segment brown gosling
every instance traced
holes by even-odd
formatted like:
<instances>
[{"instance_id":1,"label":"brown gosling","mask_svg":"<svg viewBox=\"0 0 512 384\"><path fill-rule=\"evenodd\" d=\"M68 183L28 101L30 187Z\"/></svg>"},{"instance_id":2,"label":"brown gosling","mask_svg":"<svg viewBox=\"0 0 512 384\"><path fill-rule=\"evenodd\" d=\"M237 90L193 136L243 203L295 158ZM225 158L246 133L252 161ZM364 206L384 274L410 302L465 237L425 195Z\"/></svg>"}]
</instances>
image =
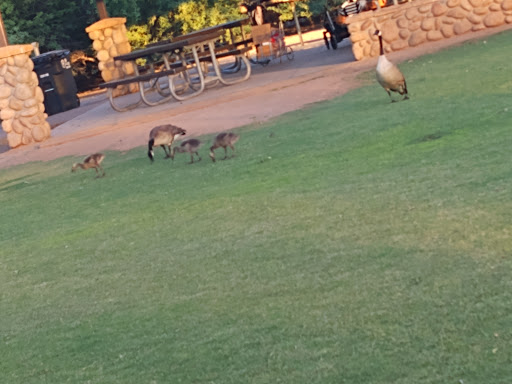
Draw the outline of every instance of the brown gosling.
<instances>
[{"instance_id":1,"label":"brown gosling","mask_svg":"<svg viewBox=\"0 0 512 384\"><path fill-rule=\"evenodd\" d=\"M202 143L197 139L190 139L183 141L180 146L176 146L172 148L171 154L170 156L174 161L175 152L184 153L188 152L189 154L190 152L191 160L189 164L195 163L194 162L194 154L196 154L198 158L197 162L198 161L201 161L201 157L198 152L198 149L201 147Z\"/></svg>"},{"instance_id":2,"label":"brown gosling","mask_svg":"<svg viewBox=\"0 0 512 384\"><path fill-rule=\"evenodd\" d=\"M174 140L178 137L186 134L186 130L176 126L169 124L154 127L150 132L149 136L148 147L148 156L153 163L154 157L153 147L159 145L163 148L167 158L171 157L171 146Z\"/></svg>"},{"instance_id":3,"label":"brown gosling","mask_svg":"<svg viewBox=\"0 0 512 384\"><path fill-rule=\"evenodd\" d=\"M214 150L221 147L224 148L225 154L223 159L227 159L227 147L230 147L232 151L232 157L236 156L235 155L235 151L234 144L239 140L240 136L237 134L229 132L222 132L217 135L214 140L213 144L210 148L210 153L209 155L213 162L216 162Z\"/></svg>"},{"instance_id":4,"label":"brown gosling","mask_svg":"<svg viewBox=\"0 0 512 384\"><path fill-rule=\"evenodd\" d=\"M374 34L378 36L380 47L380 54L377 65L376 72L376 76L378 81L388 94L392 102L395 102L391 95L391 91L396 92L404 96L403 100L409 99L405 78L397 66L388 60L384 53L382 39L382 31L376 30Z\"/></svg>"},{"instance_id":5,"label":"brown gosling","mask_svg":"<svg viewBox=\"0 0 512 384\"><path fill-rule=\"evenodd\" d=\"M86 170L92 168L96 169L97 178L102 177L106 174L104 170L101 165L101 162L105 159L105 155L101 153L96 153L86 157L82 163L77 163L73 164L71 172L75 172L79 168ZM99 170L101 170L101 175L99 171Z\"/></svg>"}]
</instances>

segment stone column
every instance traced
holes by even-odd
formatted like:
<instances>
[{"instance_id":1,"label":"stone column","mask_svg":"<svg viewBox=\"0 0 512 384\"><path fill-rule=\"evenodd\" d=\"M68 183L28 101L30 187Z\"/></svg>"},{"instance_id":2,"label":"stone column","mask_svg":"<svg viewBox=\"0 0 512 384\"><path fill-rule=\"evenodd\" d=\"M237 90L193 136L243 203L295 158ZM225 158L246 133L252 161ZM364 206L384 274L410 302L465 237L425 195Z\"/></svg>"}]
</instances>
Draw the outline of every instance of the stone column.
<instances>
[{"instance_id":1,"label":"stone column","mask_svg":"<svg viewBox=\"0 0 512 384\"><path fill-rule=\"evenodd\" d=\"M131 52L131 47L128 41L126 26L126 18L107 18L94 23L85 29L93 43L93 47L96 52L96 56L99 62L98 66L104 81L107 82L116 79L121 79L134 73L133 63L127 62L113 61L115 56L126 54ZM120 86L114 90L113 95L118 96L137 91L137 83L133 84Z\"/></svg>"},{"instance_id":2,"label":"stone column","mask_svg":"<svg viewBox=\"0 0 512 384\"><path fill-rule=\"evenodd\" d=\"M50 124L45 120L48 116L44 111L44 95L39 85L37 74L33 71L34 65L29 56L33 48L31 45L11 45L0 48L0 117L3 129L7 134L8 143L11 148L29 144L33 142L40 142L50 137L51 131Z\"/></svg>"},{"instance_id":3,"label":"stone column","mask_svg":"<svg viewBox=\"0 0 512 384\"><path fill-rule=\"evenodd\" d=\"M426 43L450 38L454 36L512 23L512 0L414 0L414 1L384 8L380 10L351 15L347 20L353 52L356 60L379 56L379 43L374 33L375 29L381 30L384 43L384 49L386 53L397 51Z\"/></svg>"}]
</instances>

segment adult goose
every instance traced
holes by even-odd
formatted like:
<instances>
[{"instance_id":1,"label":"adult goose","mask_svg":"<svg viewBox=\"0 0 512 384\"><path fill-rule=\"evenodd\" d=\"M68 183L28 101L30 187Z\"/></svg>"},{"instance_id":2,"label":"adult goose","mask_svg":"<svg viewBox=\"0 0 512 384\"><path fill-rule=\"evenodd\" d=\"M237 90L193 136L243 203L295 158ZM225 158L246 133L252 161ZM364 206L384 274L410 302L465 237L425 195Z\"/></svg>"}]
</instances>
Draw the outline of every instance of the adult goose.
<instances>
[{"instance_id":1,"label":"adult goose","mask_svg":"<svg viewBox=\"0 0 512 384\"><path fill-rule=\"evenodd\" d=\"M186 134L186 130L171 124L167 124L154 127L150 132L149 136L148 147L148 156L152 162L154 159L154 155L153 146L161 146L166 154L166 158L169 158L171 154L171 146L174 140L179 137Z\"/></svg>"},{"instance_id":2,"label":"adult goose","mask_svg":"<svg viewBox=\"0 0 512 384\"><path fill-rule=\"evenodd\" d=\"M396 92L405 97L401 100L405 100L409 98L405 78L397 66L388 60L384 53L382 38L382 33L380 30L376 30L374 34L378 36L380 47L380 54L377 65L376 72L376 76L378 81L388 94L392 102L398 101L392 98L391 91Z\"/></svg>"}]
</instances>

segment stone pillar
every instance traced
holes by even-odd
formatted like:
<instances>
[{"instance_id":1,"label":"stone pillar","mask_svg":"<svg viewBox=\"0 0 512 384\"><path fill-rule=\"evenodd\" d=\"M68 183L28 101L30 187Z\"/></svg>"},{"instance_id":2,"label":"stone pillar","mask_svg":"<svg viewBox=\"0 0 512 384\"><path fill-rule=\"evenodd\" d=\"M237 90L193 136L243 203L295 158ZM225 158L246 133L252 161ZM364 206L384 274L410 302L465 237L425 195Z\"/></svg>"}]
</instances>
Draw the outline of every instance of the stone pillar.
<instances>
[{"instance_id":1,"label":"stone pillar","mask_svg":"<svg viewBox=\"0 0 512 384\"><path fill-rule=\"evenodd\" d=\"M29 144L33 142L40 142L50 137L51 131L50 125L46 120L47 116L44 105L44 95L39 85L37 74L33 71L34 65L29 56L33 48L31 45L11 45L0 48L0 117L3 129L7 134L8 143L11 148Z\"/></svg>"},{"instance_id":2,"label":"stone pillar","mask_svg":"<svg viewBox=\"0 0 512 384\"><path fill-rule=\"evenodd\" d=\"M506 23L512 24L512 0L414 0L414 1L384 8L380 10L369 12L362 12L347 18L348 29L351 35L352 48L356 61L379 55L379 41L372 33L377 29L381 30L384 43L384 49L386 53L397 51L426 43L449 38L453 36L474 32L484 29L500 26Z\"/></svg>"},{"instance_id":3,"label":"stone pillar","mask_svg":"<svg viewBox=\"0 0 512 384\"><path fill-rule=\"evenodd\" d=\"M131 52L131 47L128 41L126 26L126 18L107 18L94 23L85 29L93 43L93 47L96 52L96 56L99 62L98 66L104 81L107 82L116 79L121 79L134 73L133 63L127 62L113 61L115 56L126 54ZM120 86L113 92L114 97L137 91L137 83Z\"/></svg>"}]
</instances>

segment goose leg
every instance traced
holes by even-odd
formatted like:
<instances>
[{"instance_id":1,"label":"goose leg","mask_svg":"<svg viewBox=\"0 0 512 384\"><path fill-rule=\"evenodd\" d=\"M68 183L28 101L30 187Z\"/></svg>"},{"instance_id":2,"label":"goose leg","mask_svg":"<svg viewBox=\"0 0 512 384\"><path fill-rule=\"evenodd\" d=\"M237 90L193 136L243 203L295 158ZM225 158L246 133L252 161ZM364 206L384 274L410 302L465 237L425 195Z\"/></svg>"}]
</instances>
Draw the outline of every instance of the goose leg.
<instances>
[{"instance_id":1,"label":"goose leg","mask_svg":"<svg viewBox=\"0 0 512 384\"><path fill-rule=\"evenodd\" d=\"M392 103L397 101L393 99L390 91L386 89L387 92L391 100L391 104Z\"/></svg>"},{"instance_id":2,"label":"goose leg","mask_svg":"<svg viewBox=\"0 0 512 384\"><path fill-rule=\"evenodd\" d=\"M198 161L201 161L202 159L198 152L195 152L198 158Z\"/></svg>"},{"instance_id":3,"label":"goose leg","mask_svg":"<svg viewBox=\"0 0 512 384\"><path fill-rule=\"evenodd\" d=\"M224 147L225 155L223 159L223 160L227 159L227 147Z\"/></svg>"},{"instance_id":4,"label":"goose leg","mask_svg":"<svg viewBox=\"0 0 512 384\"><path fill-rule=\"evenodd\" d=\"M161 145L161 146L164 151L166 156L165 157L165 158L169 158L170 156L170 146L166 147L165 145Z\"/></svg>"},{"instance_id":5,"label":"goose leg","mask_svg":"<svg viewBox=\"0 0 512 384\"><path fill-rule=\"evenodd\" d=\"M404 83L403 90L404 96L403 100L407 100L409 99L407 87L405 80Z\"/></svg>"},{"instance_id":6,"label":"goose leg","mask_svg":"<svg viewBox=\"0 0 512 384\"><path fill-rule=\"evenodd\" d=\"M229 145L232 150L232 156L231 156L232 158L235 157L235 149L233 145L231 144Z\"/></svg>"}]
</instances>

